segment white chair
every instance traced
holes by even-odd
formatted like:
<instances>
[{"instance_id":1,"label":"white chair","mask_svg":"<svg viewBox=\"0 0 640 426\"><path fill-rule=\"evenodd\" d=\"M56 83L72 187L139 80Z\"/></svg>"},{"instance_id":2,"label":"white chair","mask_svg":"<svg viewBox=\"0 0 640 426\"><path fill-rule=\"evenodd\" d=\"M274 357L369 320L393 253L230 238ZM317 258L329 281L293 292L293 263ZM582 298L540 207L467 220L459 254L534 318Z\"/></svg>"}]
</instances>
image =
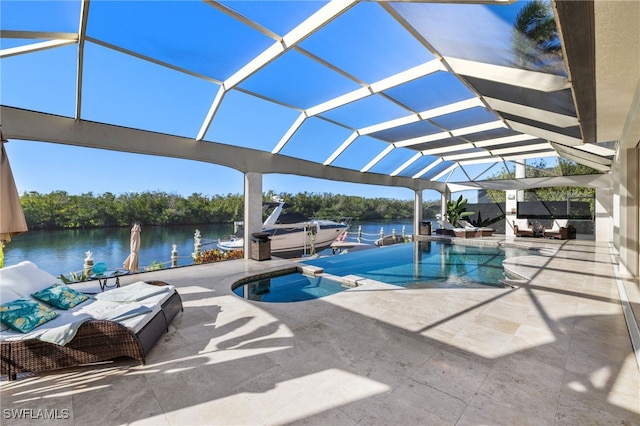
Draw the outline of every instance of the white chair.
<instances>
[{"instance_id":1,"label":"white chair","mask_svg":"<svg viewBox=\"0 0 640 426\"><path fill-rule=\"evenodd\" d=\"M543 231L543 237L548 238L569 239L568 219L555 219L552 224L550 228L545 227Z\"/></svg>"},{"instance_id":2,"label":"white chair","mask_svg":"<svg viewBox=\"0 0 640 426\"><path fill-rule=\"evenodd\" d=\"M519 236L535 237L534 229L527 219L514 219L513 222L514 235Z\"/></svg>"}]
</instances>

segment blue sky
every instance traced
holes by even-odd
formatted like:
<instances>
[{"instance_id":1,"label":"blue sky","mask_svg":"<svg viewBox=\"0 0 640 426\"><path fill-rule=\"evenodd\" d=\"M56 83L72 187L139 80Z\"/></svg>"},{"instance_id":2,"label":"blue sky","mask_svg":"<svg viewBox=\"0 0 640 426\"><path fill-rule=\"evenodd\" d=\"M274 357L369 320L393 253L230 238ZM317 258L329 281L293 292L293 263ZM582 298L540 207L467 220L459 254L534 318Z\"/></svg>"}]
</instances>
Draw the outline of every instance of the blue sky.
<instances>
[{"instance_id":1,"label":"blue sky","mask_svg":"<svg viewBox=\"0 0 640 426\"><path fill-rule=\"evenodd\" d=\"M6 145L19 193L34 191L41 193L63 190L71 194L158 191L187 195L194 193L206 195L243 193L243 175L235 170L207 163L30 141L13 140ZM188 137L196 136L217 89L216 84L87 42L84 51L84 66L82 118ZM190 15L181 17L161 11L171 3L156 3L153 20L170 19L171 26L144 26L150 19L144 2L92 2L88 34L110 43L132 49L222 81L250 58L239 57L238 52L250 46L252 56L271 44L271 40L200 2L183 2L180 11ZM2 104L70 117L74 117L77 56L77 46L71 45L2 59ZM298 112L233 90L226 97L205 139L270 151L297 116ZM366 11L371 21L353 20L348 14L330 25L347 32L351 52L374 52L380 66L351 70L358 75L376 71L377 75L363 75L367 80L374 81L431 59L414 39L404 40L406 32L380 34L370 23L392 19L375 4L364 3L356 6ZM267 87L275 98L283 85L300 84L301 89L313 92L311 98L287 99L294 105L313 98L311 105L358 87L352 81L339 77L295 52L289 52L262 73L243 82L240 86L249 90L277 78L283 81ZM80 2L25 2L3 1L2 27L6 29L77 32ZM263 190L279 193L323 192L413 200L414 194L408 189L354 184L293 176L263 175ZM322 162L349 134L344 128L328 129L324 120L308 120L281 153ZM287 15L272 22L270 16L255 16L264 24L283 34L296 22L295 13L306 16L323 3L286 2ZM362 153L376 143L381 151L387 144L371 138L359 138L347 154L338 158L335 165L359 168L371 160ZM348 105L327 115L347 113L355 126L366 126L369 120L381 121L371 111L387 111L372 98L362 102L361 116L357 116L356 105ZM328 47L321 32L305 42L304 47L345 67L350 66L349 57L334 56L340 51ZM190 42L208 43L232 33L235 41L207 51L209 56L190 54ZM373 171L387 173L414 154L409 150L399 149L393 152L395 164L380 163ZM301 75L331 81L330 88L296 79ZM2 39L3 49L35 41ZM424 191L424 200L439 199L437 191ZM373 40L388 50L371 50L368 45ZM249 106L253 114L249 119L245 113ZM231 6L244 7L243 3L230 2ZM259 11L250 8L242 12L249 14ZM396 41L406 50L397 52ZM388 37L396 42L386 45ZM338 93L326 94L329 88ZM113 31L114 25L123 31ZM331 143L325 140L331 134Z\"/></svg>"}]
</instances>

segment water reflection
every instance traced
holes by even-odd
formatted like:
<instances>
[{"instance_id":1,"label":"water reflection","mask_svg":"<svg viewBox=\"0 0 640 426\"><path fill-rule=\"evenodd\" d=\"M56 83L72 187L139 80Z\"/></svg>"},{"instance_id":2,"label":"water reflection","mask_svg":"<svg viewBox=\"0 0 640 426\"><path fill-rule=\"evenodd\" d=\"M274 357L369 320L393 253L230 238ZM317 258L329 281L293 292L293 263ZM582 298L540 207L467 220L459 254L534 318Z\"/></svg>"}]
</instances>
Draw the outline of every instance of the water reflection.
<instances>
[{"instance_id":1,"label":"water reflection","mask_svg":"<svg viewBox=\"0 0 640 426\"><path fill-rule=\"evenodd\" d=\"M25 260L33 261L42 269L56 276L82 270L86 251L92 251L95 262L104 262L112 269L122 268L122 264L129 253L130 227L118 228L45 231L39 230L30 231L15 238L5 248L5 266ZM193 236L196 228L201 231L203 238L203 249L214 248L218 238L225 238L233 232L233 224L217 224L213 225L159 227L145 226L141 232L140 268L156 263L170 262L172 245L176 244L178 252L178 266L193 264L191 254L194 250Z\"/></svg>"},{"instance_id":2,"label":"water reflection","mask_svg":"<svg viewBox=\"0 0 640 426\"><path fill-rule=\"evenodd\" d=\"M485 247L450 244L438 241L422 241L413 243L401 244L377 249L351 253L330 258L309 260L307 263L324 268L325 272L339 276L352 274L400 286L419 288L447 287L484 288L488 286L502 287L500 282L504 277L503 260L507 257L533 254L528 251L517 249L504 250L497 247Z\"/></svg>"},{"instance_id":3,"label":"water reflection","mask_svg":"<svg viewBox=\"0 0 640 426\"><path fill-rule=\"evenodd\" d=\"M285 303L305 301L323 297L343 291L347 288L339 282L324 276L310 276L299 273L291 273L275 277L260 279L240 285L234 288L233 292L240 297L254 301L278 303Z\"/></svg>"},{"instance_id":4,"label":"water reflection","mask_svg":"<svg viewBox=\"0 0 640 426\"><path fill-rule=\"evenodd\" d=\"M89 250L94 253L93 257L95 262L103 261L112 269L122 268L123 263L130 251L130 227L121 228L59 230L53 231L33 230L16 236L5 248L5 266L18 263L24 260L30 260L46 271L56 276L82 270L85 254ZM191 254L194 250L194 234L196 229L200 230L203 240L202 250L216 248L216 243L219 238L227 238L234 232L233 223L190 226L175 226L167 227L144 225L141 235L141 243L139 264L141 268L151 265L154 261L159 263L170 262L172 245L176 243L179 257L178 266L192 265ZM411 235L413 228L411 220L352 222L349 236L355 238L359 225L371 244L378 237L382 227L385 235L390 235L394 229L400 235L404 229L407 235Z\"/></svg>"}]
</instances>

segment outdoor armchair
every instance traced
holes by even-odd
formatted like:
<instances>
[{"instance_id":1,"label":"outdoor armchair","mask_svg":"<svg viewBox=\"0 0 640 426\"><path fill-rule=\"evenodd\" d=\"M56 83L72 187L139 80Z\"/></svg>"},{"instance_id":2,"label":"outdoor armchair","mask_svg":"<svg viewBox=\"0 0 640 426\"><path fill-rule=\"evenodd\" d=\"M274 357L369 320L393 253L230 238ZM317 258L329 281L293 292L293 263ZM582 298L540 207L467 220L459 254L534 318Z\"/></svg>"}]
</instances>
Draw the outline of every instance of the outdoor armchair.
<instances>
[{"instance_id":1,"label":"outdoor armchair","mask_svg":"<svg viewBox=\"0 0 640 426\"><path fill-rule=\"evenodd\" d=\"M527 219L514 219L513 222L513 227L515 236L519 236L534 237L535 235L533 225L531 225Z\"/></svg>"},{"instance_id":2,"label":"outdoor armchair","mask_svg":"<svg viewBox=\"0 0 640 426\"><path fill-rule=\"evenodd\" d=\"M545 227L543 231L543 237L548 238L569 239L569 227L567 219L555 219L553 222L551 227Z\"/></svg>"}]
</instances>

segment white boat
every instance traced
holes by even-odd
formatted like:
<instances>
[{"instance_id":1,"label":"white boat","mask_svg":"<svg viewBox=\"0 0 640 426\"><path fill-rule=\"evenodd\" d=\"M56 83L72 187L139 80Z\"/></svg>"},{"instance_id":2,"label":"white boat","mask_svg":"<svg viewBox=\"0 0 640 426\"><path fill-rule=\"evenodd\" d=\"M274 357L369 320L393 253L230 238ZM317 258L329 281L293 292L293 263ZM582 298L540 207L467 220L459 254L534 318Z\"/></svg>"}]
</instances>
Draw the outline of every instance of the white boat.
<instances>
[{"instance_id":1,"label":"white boat","mask_svg":"<svg viewBox=\"0 0 640 426\"><path fill-rule=\"evenodd\" d=\"M270 239L271 252L274 256L283 257L298 257L315 254L328 247L350 227L350 217L338 221L323 219L309 219L298 213L283 213L284 209L290 206L280 199L263 204L263 213L266 214L269 210L273 209L263 223L261 232ZM239 230L236 234L231 236L229 240L219 240L217 246L223 250L236 250L244 248L243 230Z\"/></svg>"}]
</instances>

